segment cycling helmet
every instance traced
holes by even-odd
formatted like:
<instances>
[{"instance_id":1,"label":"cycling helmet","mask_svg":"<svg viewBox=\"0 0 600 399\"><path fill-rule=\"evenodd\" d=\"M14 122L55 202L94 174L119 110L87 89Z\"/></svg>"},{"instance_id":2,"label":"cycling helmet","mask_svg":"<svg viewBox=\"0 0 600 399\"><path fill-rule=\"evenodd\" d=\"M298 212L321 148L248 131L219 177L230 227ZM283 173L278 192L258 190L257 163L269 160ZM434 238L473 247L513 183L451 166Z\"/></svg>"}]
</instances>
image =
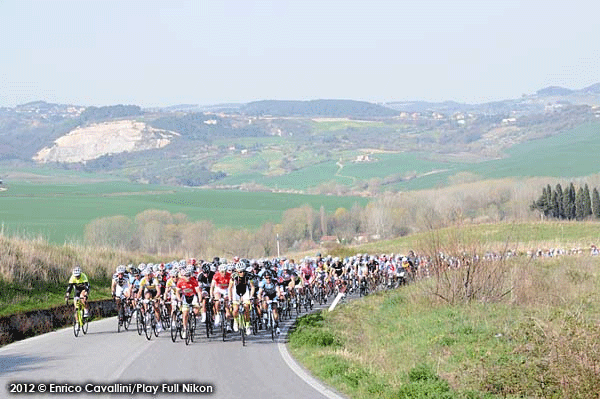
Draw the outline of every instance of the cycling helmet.
<instances>
[{"instance_id":1,"label":"cycling helmet","mask_svg":"<svg viewBox=\"0 0 600 399\"><path fill-rule=\"evenodd\" d=\"M184 276L187 277L191 277L193 273L191 269L186 268L184 272L183 273Z\"/></svg>"},{"instance_id":2,"label":"cycling helmet","mask_svg":"<svg viewBox=\"0 0 600 399\"><path fill-rule=\"evenodd\" d=\"M249 267L246 267L245 271L249 274L254 272L254 269L252 267L248 266Z\"/></svg>"},{"instance_id":3,"label":"cycling helmet","mask_svg":"<svg viewBox=\"0 0 600 399\"><path fill-rule=\"evenodd\" d=\"M116 273L119 274L124 274L126 270L125 266L123 265L119 265L116 270Z\"/></svg>"},{"instance_id":4,"label":"cycling helmet","mask_svg":"<svg viewBox=\"0 0 600 399\"><path fill-rule=\"evenodd\" d=\"M221 272L225 272L227 269L227 265L223 264L220 264L218 268L218 271Z\"/></svg>"},{"instance_id":5,"label":"cycling helmet","mask_svg":"<svg viewBox=\"0 0 600 399\"><path fill-rule=\"evenodd\" d=\"M228 272L232 272L235 268L235 264L231 263L229 264L227 264L227 270Z\"/></svg>"},{"instance_id":6,"label":"cycling helmet","mask_svg":"<svg viewBox=\"0 0 600 399\"><path fill-rule=\"evenodd\" d=\"M175 278L173 277L177 277L178 273L179 272L175 269L171 269L169 272L169 276Z\"/></svg>"},{"instance_id":7,"label":"cycling helmet","mask_svg":"<svg viewBox=\"0 0 600 399\"><path fill-rule=\"evenodd\" d=\"M137 268L136 267L132 267L131 272L132 275L134 276L138 276L140 274L140 270Z\"/></svg>"},{"instance_id":8,"label":"cycling helmet","mask_svg":"<svg viewBox=\"0 0 600 399\"><path fill-rule=\"evenodd\" d=\"M185 270L186 270L186 272L194 273L195 269L193 265L188 265Z\"/></svg>"},{"instance_id":9,"label":"cycling helmet","mask_svg":"<svg viewBox=\"0 0 600 399\"><path fill-rule=\"evenodd\" d=\"M160 271L164 271L166 267L164 263L160 263L158 266L158 268Z\"/></svg>"},{"instance_id":10,"label":"cycling helmet","mask_svg":"<svg viewBox=\"0 0 600 399\"><path fill-rule=\"evenodd\" d=\"M146 268L146 264L145 263L141 263L138 265L138 269L140 270L144 270Z\"/></svg>"},{"instance_id":11,"label":"cycling helmet","mask_svg":"<svg viewBox=\"0 0 600 399\"><path fill-rule=\"evenodd\" d=\"M212 272L216 272L217 270L217 266L213 264L213 265L210 266L211 273Z\"/></svg>"},{"instance_id":12,"label":"cycling helmet","mask_svg":"<svg viewBox=\"0 0 600 399\"><path fill-rule=\"evenodd\" d=\"M237 272L241 272L246 270L246 266L241 262L239 262L235 264L235 268Z\"/></svg>"},{"instance_id":13,"label":"cycling helmet","mask_svg":"<svg viewBox=\"0 0 600 399\"><path fill-rule=\"evenodd\" d=\"M220 258L219 262L221 263L219 264L225 264L225 266L228 262L227 263L227 259L223 258Z\"/></svg>"},{"instance_id":14,"label":"cycling helmet","mask_svg":"<svg viewBox=\"0 0 600 399\"><path fill-rule=\"evenodd\" d=\"M75 266L77 267L73 268L72 273L75 277L79 277L81 274L81 268L79 266Z\"/></svg>"},{"instance_id":15,"label":"cycling helmet","mask_svg":"<svg viewBox=\"0 0 600 399\"><path fill-rule=\"evenodd\" d=\"M202 269L203 273L209 274L207 273L209 273L211 269L211 265L209 263L205 262L202 266Z\"/></svg>"}]
</instances>

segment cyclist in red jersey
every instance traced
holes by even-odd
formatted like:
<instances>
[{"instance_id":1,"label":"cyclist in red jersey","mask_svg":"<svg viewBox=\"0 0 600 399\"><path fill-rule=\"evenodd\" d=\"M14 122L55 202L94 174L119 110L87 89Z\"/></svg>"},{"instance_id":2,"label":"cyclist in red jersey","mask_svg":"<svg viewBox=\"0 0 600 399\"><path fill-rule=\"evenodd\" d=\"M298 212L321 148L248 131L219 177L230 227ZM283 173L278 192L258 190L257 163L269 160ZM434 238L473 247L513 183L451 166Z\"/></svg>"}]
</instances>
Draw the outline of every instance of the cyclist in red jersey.
<instances>
[{"instance_id":1,"label":"cyclist in red jersey","mask_svg":"<svg viewBox=\"0 0 600 399\"><path fill-rule=\"evenodd\" d=\"M214 298L215 327L219 326L221 322L219 312L219 306L221 297L223 297L226 315L227 320L231 318L228 303L228 290L232 273L227 272L227 265L221 264L218 268L218 272L214 276L211 284L210 293L211 297Z\"/></svg>"},{"instance_id":2,"label":"cyclist in red jersey","mask_svg":"<svg viewBox=\"0 0 600 399\"><path fill-rule=\"evenodd\" d=\"M187 337L187 325L189 314L189 307L193 306L194 318L199 314L199 303L198 298L200 294L200 290L198 282L195 277L192 276L193 272L191 267L183 271L183 278L177 282L177 297L182 305L182 309L184 330L183 338Z\"/></svg>"}]
</instances>

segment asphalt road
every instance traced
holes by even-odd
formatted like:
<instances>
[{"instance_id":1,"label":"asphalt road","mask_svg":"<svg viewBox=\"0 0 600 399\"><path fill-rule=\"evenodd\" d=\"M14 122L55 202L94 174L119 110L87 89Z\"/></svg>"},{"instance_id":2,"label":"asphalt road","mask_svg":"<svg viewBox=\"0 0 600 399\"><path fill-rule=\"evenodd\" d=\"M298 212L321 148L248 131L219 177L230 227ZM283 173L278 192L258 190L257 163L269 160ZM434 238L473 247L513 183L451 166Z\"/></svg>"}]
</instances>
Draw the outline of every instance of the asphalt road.
<instances>
[{"instance_id":1,"label":"asphalt road","mask_svg":"<svg viewBox=\"0 0 600 399\"><path fill-rule=\"evenodd\" d=\"M225 343L220 336L207 338L202 326L197 339L187 347L183 341L172 342L168 330L148 341L144 335L138 336L134 322L128 331L116 332L116 317L90 323L88 334L75 337L71 327L11 344L0 349L0 398L38 397L57 398L102 398L191 396L217 398L286 398L324 398L337 399L343 397L313 378L288 355L284 334L272 341L265 331L249 337L244 348L239 334L231 334ZM291 320L281 324L283 334L292 325ZM114 389L122 393L103 394L102 389ZM78 393L60 392L61 389L82 390ZM46 390L44 394L39 393L41 388ZM58 392L49 393L51 389Z\"/></svg>"}]
</instances>

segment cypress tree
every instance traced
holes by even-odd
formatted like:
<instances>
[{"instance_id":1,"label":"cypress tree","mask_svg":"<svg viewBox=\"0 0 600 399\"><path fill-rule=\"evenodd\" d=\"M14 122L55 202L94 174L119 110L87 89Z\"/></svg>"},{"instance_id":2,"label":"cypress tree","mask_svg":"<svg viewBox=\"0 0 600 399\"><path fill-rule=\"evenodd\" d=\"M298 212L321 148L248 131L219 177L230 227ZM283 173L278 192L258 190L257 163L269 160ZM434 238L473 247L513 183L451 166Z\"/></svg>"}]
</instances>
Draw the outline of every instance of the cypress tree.
<instances>
[{"instance_id":1,"label":"cypress tree","mask_svg":"<svg viewBox=\"0 0 600 399\"><path fill-rule=\"evenodd\" d=\"M589 188L587 183L586 183L583 190L583 207L584 219L593 214L592 213L591 198Z\"/></svg>"},{"instance_id":2,"label":"cypress tree","mask_svg":"<svg viewBox=\"0 0 600 399\"><path fill-rule=\"evenodd\" d=\"M557 198L558 214L557 218L562 219L566 218L565 217L564 207L563 198L563 191L561 186L559 182L556 186L555 190Z\"/></svg>"},{"instance_id":3,"label":"cypress tree","mask_svg":"<svg viewBox=\"0 0 600 399\"><path fill-rule=\"evenodd\" d=\"M575 216L576 220L583 220L585 217L585 209L584 191L583 187L579 187L576 194L575 207L576 211L575 212Z\"/></svg>"},{"instance_id":4,"label":"cypress tree","mask_svg":"<svg viewBox=\"0 0 600 399\"><path fill-rule=\"evenodd\" d=\"M592 209L594 218L600 218L600 195L597 189L598 188L594 188L592 194Z\"/></svg>"},{"instance_id":5,"label":"cypress tree","mask_svg":"<svg viewBox=\"0 0 600 399\"><path fill-rule=\"evenodd\" d=\"M558 192L554 191L552 193L552 199L550 205L550 216L554 218L558 218L560 217L559 212L559 203L557 193Z\"/></svg>"},{"instance_id":6,"label":"cypress tree","mask_svg":"<svg viewBox=\"0 0 600 399\"><path fill-rule=\"evenodd\" d=\"M576 212L575 204L576 190L575 192L574 184L571 182L568 187L566 195L564 195L565 201L564 200L565 208L565 213L567 220L571 220L575 219L575 210Z\"/></svg>"}]
</instances>

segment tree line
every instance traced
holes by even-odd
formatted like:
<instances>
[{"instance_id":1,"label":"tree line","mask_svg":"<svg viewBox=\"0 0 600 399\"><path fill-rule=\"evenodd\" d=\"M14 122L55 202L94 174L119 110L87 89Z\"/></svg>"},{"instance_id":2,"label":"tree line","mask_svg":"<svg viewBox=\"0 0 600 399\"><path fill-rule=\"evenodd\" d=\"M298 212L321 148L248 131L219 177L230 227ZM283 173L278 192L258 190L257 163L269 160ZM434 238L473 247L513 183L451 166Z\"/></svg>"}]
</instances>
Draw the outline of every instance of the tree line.
<instances>
[{"instance_id":1,"label":"tree line","mask_svg":"<svg viewBox=\"0 0 600 399\"><path fill-rule=\"evenodd\" d=\"M598 189L594 187L591 193L587 182L584 186L580 186L576 189L574 184L570 183L564 190L559 182L553 190L550 184L543 188L540 197L531 204L530 209L534 211L538 211L543 217L564 220L575 220L596 219L600 218L600 195Z\"/></svg>"}]
</instances>

